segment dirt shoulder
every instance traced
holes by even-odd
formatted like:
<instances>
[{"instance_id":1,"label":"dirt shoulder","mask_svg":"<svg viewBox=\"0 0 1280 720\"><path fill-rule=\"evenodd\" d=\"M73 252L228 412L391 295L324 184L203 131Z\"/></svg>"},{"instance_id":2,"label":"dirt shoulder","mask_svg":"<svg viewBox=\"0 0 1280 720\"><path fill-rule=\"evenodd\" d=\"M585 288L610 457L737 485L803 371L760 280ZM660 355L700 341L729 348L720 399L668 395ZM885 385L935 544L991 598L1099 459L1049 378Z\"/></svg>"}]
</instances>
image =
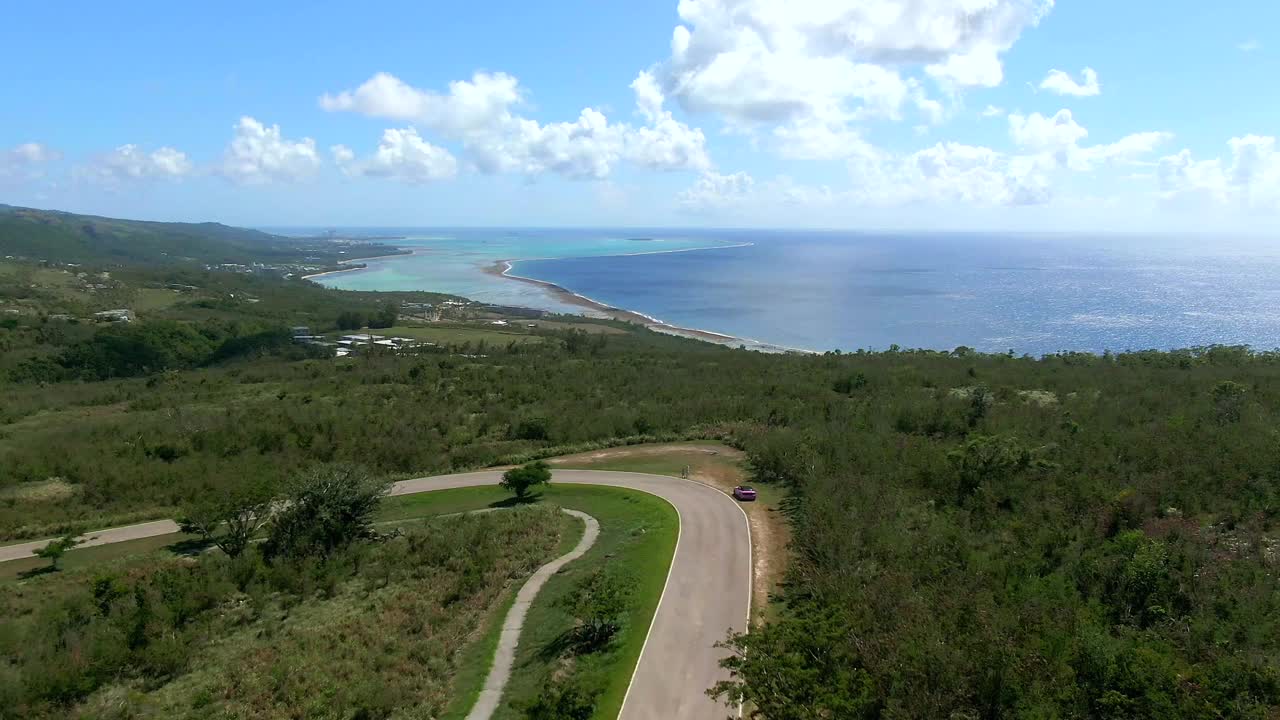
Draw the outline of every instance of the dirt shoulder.
<instances>
[{"instance_id":1,"label":"dirt shoulder","mask_svg":"<svg viewBox=\"0 0 1280 720\"><path fill-rule=\"evenodd\" d=\"M680 476L687 466L690 479L709 485L726 493L747 480L744 453L724 445L708 442L696 442L629 446L588 452L548 459L552 467L581 469L616 470ZM746 513L751 530L753 561L752 621L756 622L767 614L770 594L777 590L785 575L790 529L779 507L783 497L771 488L760 488L760 500L740 505Z\"/></svg>"}]
</instances>

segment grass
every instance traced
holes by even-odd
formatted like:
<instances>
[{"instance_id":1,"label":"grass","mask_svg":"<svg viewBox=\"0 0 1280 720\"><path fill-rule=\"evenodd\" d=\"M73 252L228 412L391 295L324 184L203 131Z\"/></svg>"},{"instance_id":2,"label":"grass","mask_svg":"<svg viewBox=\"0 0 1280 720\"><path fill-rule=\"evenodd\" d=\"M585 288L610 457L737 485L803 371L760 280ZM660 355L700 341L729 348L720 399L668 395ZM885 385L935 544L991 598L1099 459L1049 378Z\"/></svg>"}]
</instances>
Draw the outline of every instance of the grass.
<instances>
[{"instance_id":1,"label":"grass","mask_svg":"<svg viewBox=\"0 0 1280 720\"><path fill-rule=\"evenodd\" d=\"M535 501L583 511L599 520L602 534L585 557L571 564L548 582L530 608L503 703L494 717L500 720L520 717L512 705L534 699L548 680L570 672L577 682L601 690L594 717L616 719L664 586L678 535L678 515L667 502L645 493L599 486L554 484L541 491ZM622 630L606 650L568 659L560 652L565 634L573 627L573 617L558 604L586 574L607 564L610 569L625 573L633 590L633 604ZM388 500L384 512L390 517L454 513L509 504L509 495L497 487L477 487L396 497ZM456 702L444 718L461 718L469 707L463 704L479 690L473 679L465 683L455 684ZM500 624L495 617L476 647L494 647ZM481 684L484 673L476 673Z\"/></svg>"},{"instance_id":2,"label":"grass","mask_svg":"<svg viewBox=\"0 0 1280 720\"><path fill-rule=\"evenodd\" d=\"M489 345L500 345L504 347L510 343L541 342L544 338L524 332L498 330L487 327L434 327L398 325L390 328L362 331L380 335L407 337L443 345L458 345L468 342L475 344L483 342Z\"/></svg>"},{"instance_id":3,"label":"grass","mask_svg":"<svg viewBox=\"0 0 1280 720\"><path fill-rule=\"evenodd\" d=\"M195 536L177 533L134 540L69 550L59 563L64 572L100 566L117 560L154 553L169 556L185 547L181 544L196 540ZM32 557L0 563L0 582L28 577L48 565L48 560Z\"/></svg>"},{"instance_id":4,"label":"grass","mask_svg":"<svg viewBox=\"0 0 1280 720\"><path fill-rule=\"evenodd\" d=\"M485 630L480 640L469 645L460 659L454 682L454 697L442 717L445 720L463 718L477 700L493 663L494 656L500 639L502 623L513 605L520 586L510 586L502 602L493 607L482 623ZM574 532L565 532L553 557L559 557L571 551L582 538L585 526L574 519Z\"/></svg>"},{"instance_id":5,"label":"grass","mask_svg":"<svg viewBox=\"0 0 1280 720\"><path fill-rule=\"evenodd\" d=\"M169 307L186 298L179 293L173 290L157 288L140 288L135 291L132 310L141 312L164 309Z\"/></svg>"}]
</instances>

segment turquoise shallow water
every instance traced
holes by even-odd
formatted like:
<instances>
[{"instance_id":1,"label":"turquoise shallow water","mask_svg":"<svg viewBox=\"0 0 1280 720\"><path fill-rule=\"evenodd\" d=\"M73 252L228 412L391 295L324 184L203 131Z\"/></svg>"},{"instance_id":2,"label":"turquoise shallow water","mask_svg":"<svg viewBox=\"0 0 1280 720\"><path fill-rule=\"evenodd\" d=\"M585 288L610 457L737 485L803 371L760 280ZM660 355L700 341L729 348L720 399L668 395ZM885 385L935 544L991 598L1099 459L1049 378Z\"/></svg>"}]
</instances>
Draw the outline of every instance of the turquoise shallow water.
<instances>
[{"instance_id":1,"label":"turquoise shallow water","mask_svg":"<svg viewBox=\"0 0 1280 720\"><path fill-rule=\"evenodd\" d=\"M1220 344L1246 344L1258 349L1280 348L1280 243L1274 239L1189 236L1026 235L977 233L870 233L778 231L691 231L667 232L466 230L415 233L404 245L424 253L410 258L375 261L370 270L320 278L325 284L354 289L417 289L446 291L490 302L573 312L538 287L485 274L480 269L501 259L528 258L515 263L514 274L551 282L608 305L634 310L679 327L704 329L779 346L813 350L903 347L950 349L963 345L986 351L1040 354L1064 351L1163 349ZM710 246L718 248L694 252L660 252Z\"/></svg>"},{"instance_id":2,"label":"turquoise shallow water","mask_svg":"<svg viewBox=\"0 0 1280 720\"><path fill-rule=\"evenodd\" d=\"M720 245L714 238L669 236L651 238L647 235L599 231L547 231L461 230L451 232L429 231L424 232L404 231L405 239L386 242L414 251L414 256L368 260L365 269L316 277L316 281L330 287L352 290L428 290L460 295L479 301L505 305L533 307L565 313L581 313L583 308L561 302L550 293L533 285L499 278L483 270L500 261L514 259L555 258L584 258L670 252Z\"/></svg>"}]
</instances>

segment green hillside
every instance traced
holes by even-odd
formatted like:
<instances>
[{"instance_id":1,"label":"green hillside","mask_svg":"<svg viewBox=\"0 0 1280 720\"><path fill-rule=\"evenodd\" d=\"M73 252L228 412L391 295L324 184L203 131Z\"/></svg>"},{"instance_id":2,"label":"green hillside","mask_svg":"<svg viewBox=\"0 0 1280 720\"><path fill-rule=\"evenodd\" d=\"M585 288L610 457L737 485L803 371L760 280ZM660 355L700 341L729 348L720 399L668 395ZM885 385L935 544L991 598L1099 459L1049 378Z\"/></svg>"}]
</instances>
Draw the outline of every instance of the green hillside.
<instances>
[{"instance_id":1,"label":"green hillside","mask_svg":"<svg viewBox=\"0 0 1280 720\"><path fill-rule=\"evenodd\" d=\"M286 264L299 263L328 267L346 258L394 253L395 248L365 243L357 244L310 238L291 238L215 223L187 223L136 221L0 205L0 255L50 262L119 265L159 265L248 263Z\"/></svg>"}]
</instances>

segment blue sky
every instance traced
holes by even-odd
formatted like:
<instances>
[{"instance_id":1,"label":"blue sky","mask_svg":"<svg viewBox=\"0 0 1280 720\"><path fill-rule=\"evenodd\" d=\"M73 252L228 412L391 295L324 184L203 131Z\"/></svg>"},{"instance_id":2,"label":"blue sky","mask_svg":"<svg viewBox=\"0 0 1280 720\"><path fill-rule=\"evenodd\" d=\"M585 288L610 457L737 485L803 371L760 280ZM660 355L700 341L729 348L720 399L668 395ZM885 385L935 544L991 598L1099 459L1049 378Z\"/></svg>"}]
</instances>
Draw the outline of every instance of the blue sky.
<instances>
[{"instance_id":1,"label":"blue sky","mask_svg":"<svg viewBox=\"0 0 1280 720\"><path fill-rule=\"evenodd\" d=\"M682 225L942 229L1275 231L1280 225L1280 98L1271 89L1280 66L1280 7L1270 3L1127 2L1026 0L691 0L616 2L350 3L28 3L9 8L1 28L0 202L121 216L263 225Z\"/></svg>"}]
</instances>

